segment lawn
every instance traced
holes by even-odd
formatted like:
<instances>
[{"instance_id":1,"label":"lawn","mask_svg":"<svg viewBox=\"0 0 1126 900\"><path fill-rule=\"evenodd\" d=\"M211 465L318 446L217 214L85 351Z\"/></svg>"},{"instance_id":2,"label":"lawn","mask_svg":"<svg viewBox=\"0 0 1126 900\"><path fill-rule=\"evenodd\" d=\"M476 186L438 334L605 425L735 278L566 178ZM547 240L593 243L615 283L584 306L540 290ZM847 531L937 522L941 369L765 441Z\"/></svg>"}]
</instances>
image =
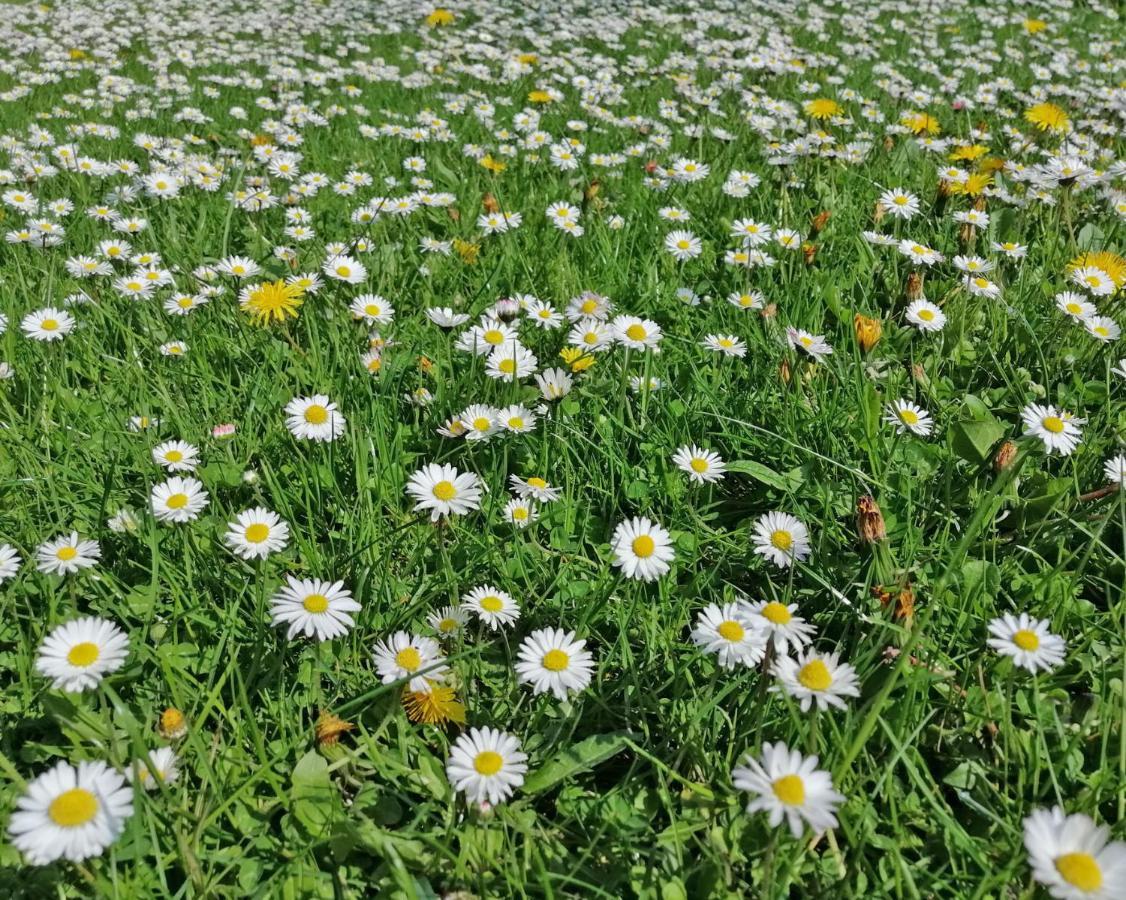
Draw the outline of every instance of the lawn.
<instances>
[{"instance_id":1,"label":"lawn","mask_svg":"<svg viewBox=\"0 0 1126 900\"><path fill-rule=\"evenodd\" d=\"M1119 334L1126 317L1126 43L1118 12L1099 3L843 2L456 4L167 0L59 3L10 5L0 55L0 544L0 897L496 898L1126 898L1126 354Z\"/></svg>"}]
</instances>

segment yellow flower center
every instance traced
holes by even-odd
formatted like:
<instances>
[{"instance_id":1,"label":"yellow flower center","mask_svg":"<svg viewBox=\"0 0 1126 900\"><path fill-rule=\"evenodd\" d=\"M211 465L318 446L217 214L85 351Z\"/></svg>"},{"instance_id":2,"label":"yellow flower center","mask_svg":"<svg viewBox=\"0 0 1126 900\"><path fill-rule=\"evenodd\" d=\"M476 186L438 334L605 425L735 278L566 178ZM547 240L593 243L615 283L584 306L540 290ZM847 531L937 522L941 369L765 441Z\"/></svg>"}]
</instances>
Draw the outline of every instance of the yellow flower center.
<instances>
[{"instance_id":1,"label":"yellow flower center","mask_svg":"<svg viewBox=\"0 0 1126 900\"><path fill-rule=\"evenodd\" d=\"M483 333L483 340L490 345L497 345L502 343L504 339L503 333L497 329L491 329Z\"/></svg>"},{"instance_id":2,"label":"yellow flower center","mask_svg":"<svg viewBox=\"0 0 1126 900\"><path fill-rule=\"evenodd\" d=\"M1075 852L1061 855L1054 860L1054 865L1061 876L1066 882L1084 892L1094 892L1102 888L1103 880L1101 869L1096 860L1089 854L1081 852Z\"/></svg>"},{"instance_id":3,"label":"yellow flower center","mask_svg":"<svg viewBox=\"0 0 1126 900\"><path fill-rule=\"evenodd\" d=\"M474 768L480 775L487 776L492 776L497 774L501 770L503 763L503 759L500 754L493 751L486 750L479 753L474 760Z\"/></svg>"},{"instance_id":4,"label":"yellow flower center","mask_svg":"<svg viewBox=\"0 0 1126 900\"><path fill-rule=\"evenodd\" d=\"M801 668L798 674L798 680L807 690L820 692L826 690L832 685L832 677L825 663L819 659L814 659Z\"/></svg>"},{"instance_id":5,"label":"yellow flower center","mask_svg":"<svg viewBox=\"0 0 1126 900\"><path fill-rule=\"evenodd\" d=\"M923 309L918 312L918 318L924 321L931 322L934 318L934 312L929 309Z\"/></svg>"},{"instance_id":6,"label":"yellow flower center","mask_svg":"<svg viewBox=\"0 0 1126 900\"><path fill-rule=\"evenodd\" d=\"M720 338L717 342L719 346L725 349L731 348L735 344L732 340L728 338Z\"/></svg>"},{"instance_id":7,"label":"yellow flower center","mask_svg":"<svg viewBox=\"0 0 1126 900\"><path fill-rule=\"evenodd\" d=\"M447 501L451 500L457 496L457 491L452 482L443 479L433 486L433 494L438 500Z\"/></svg>"},{"instance_id":8,"label":"yellow flower center","mask_svg":"<svg viewBox=\"0 0 1126 900\"><path fill-rule=\"evenodd\" d=\"M1023 629L1015 632L1012 637L1013 643L1022 650L1027 651L1034 651L1038 649L1040 645L1040 641L1037 635L1033 632L1027 629Z\"/></svg>"},{"instance_id":9,"label":"yellow flower center","mask_svg":"<svg viewBox=\"0 0 1126 900\"><path fill-rule=\"evenodd\" d=\"M62 561L69 561L75 558L78 554L77 550L75 547L67 545L59 548L56 552L56 557Z\"/></svg>"},{"instance_id":10,"label":"yellow flower center","mask_svg":"<svg viewBox=\"0 0 1126 900\"><path fill-rule=\"evenodd\" d=\"M42 321L41 326L42 329L48 331L53 331L58 329L59 325L58 320L51 318L49 318Z\"/></svg>"},{"instance_id":11,"label":"yellow flower center","mask_svg":"<svg viewBox=\"0 0 1126 900\"><path fill-rule=\"evenodd\" d=\"M793 544L793 537L789 531L782 529L775 529L770 536L770 543L777 549L784 551L789 551Z\"/></svg>"},{"instance_id":12,"label":"yellow flower center","mask_svg":"<svg viewBox=\"0 0 1126 900\"><path fill-rule=\"evenodd\" d=\"M1058 434L1064 432L1064 422L1060 417L1054 416L1047 416L1042 421L1042 425L1044 429L1053 434Z\"/></svg>"},{"instance_id":13,"label":"yellow flower center","mask_svg":"<svg viewBox=\"0 0 1126 900\"><path fill-rule=\"evenodd\" d=\"M537 489L541 489L547 488L548 484L544 479L533 476L526 480L528 485Z\"/></svg>"},{"instance_id":14,"label":"yellow flower center","mask_svg":"<svg viewBox=\"0 0 1126 900\"><path fill-rule=\"evenodd\" d=\"M305 421L310 424L319 425L324 424L328 418L328 411L323 405L317 404L312 404L306 410L304 414Z\"/></svg>"},{"instance_id":15,"label":"yellow flower center","mask_svg":"<svg viewBox=\"0 0 1126 900\"><path fill-rule=\"evenodd\" d=\"M476 417L473 422L473 428L478 431L488 431L492 423L490 419L483 416Z\"/></svg>"},{"instance_id":16,"label":"yellow flower center","mask_svg":"<svg viewBox=\"0 0 1126 900\"><path fill-rule=\"evenodd\" d=\"M181 509L187 506L189 499L188 495L184 493L177 493L169 496L166 502L167 507L171 509Z\"/></svg>"},{"instance_id":17,"label":"yellow flower center","mask_svg":"<svg viewBox=\"0 0 1126 900\"><path fill-rule=\"evenodd\" d=\"M914 425L919 423L919 415L910 409L903 409L899 411L899 416L902 422L908 425Z\"/></svg>"},{"instance_id":18,"label":"yellow flower center","mask_svg":"<svg viewBox=\"0 0 1126 900\"><path fill-rule=\"evenodd\" d=\"M85 668L96 662L100 655L99 647L95 643L89 642L81 642L73 646L67 654L67 661L73 666Z\"/></svg>"},{"instance_id":19,"label":"yellow flower center","mask_svg":"<svg viewBox=\"0 0 1126 900\"><path fill-rule=\"evenodd\" d=\"M639 324L633 324L628 327L625 332L628 338L635 341L641 341L646 338L647 334L643 326Z\"/></svg>"},{"instance_id":20,"label":"yellow flower center","mask_svg":"<svg viewBox=\"0 0 1126 900\"><path fill-rule=\"evenodd\" d=\"M366 314L372 317L377 317L381 315L381 307L374 304L368 304L364 309Z\"/></svg>"},{"instance_id":21,"label":"yellow flower center","mask_svg":"<svg viewBox=\"0 0 1126 900\"><path fill-rule=\"evenodd\" d=\"M585 314L590 314L597 310L597 302L591 298L582 303L580 310Z\"/></svg>"},{"instance_id":22,"label":"yellow flower center","mask_svg":"<svg viewBox=\"0 0 1126 900\"><path fill-rule=\"evenodd\" d=\"M805 789L804 784L800 776L795 774L790 774L775 780L772 784L772 788L775 795L783 804L791 806L801 806L805 800Z\"/></svg>"},{"instance_id":23,"label":"yellow flower center","mask_svg":"<svg viewBox=\"0 0 1126 900\"><path fill-rule=\"evenodd\" d=\"M510 428L517 429L522 429L525 423L523 418L519 416L514 416L509 419L507 424Z\"/></svg>"},{"instance_id":24,"label":"yellow flower center","mask_svg":"<svg viewBox=\"0 0 1126 900\"><path fill-rule=\"evenodd\" d=\"M785 625L791 621L792 615L786 606L776 601L773 601L766 604L761 611L761 615L773 624L778 625Z\"/></svg>"},{"instance_id":25,"label":"yellow flower center","mask_svg":"<svg viewBox=\"0 0 1126 900\"><path fill-rule=\"evenodd\" d=\"M498 368L503 374L514 374L516 370L517 366L515 359L507 358L500 361Z\"/></svg>"},{"instance_id":26,"label":"yellow flower center","mask_svg":"<svg viewBox=\"0 0 1126 900\"><path fill-rule=\"evenodd\" d=\"M598 333L590 331L583 335L583 339L584 343L591 345L595 345L598 341Z\"/></svg>"},{"instance_id":27,"label":"yellow flower center","mask_svg":"<svg viewBox=\"0 0 1126 900\"><path fill-rule=\"evenodd\" d=\"M437 630L442 633L449 633L457 630L458 624L453 618L444 618L437 624Z\"/></svg>"},{"instance_id":28,"label":"yellow flower center","mask_svg":"<svg viewBox=\"0 0 1126 900\"><path fill-rule=\"evenodd\" d=\"M1066 303L1066 309L1069 314L1077 315L1081 313L1082 309L1081 305L1077 303L1073 302Z\"/></svg>"},{"instance_id":29,"label":"yellow flower center","mask_svg":"<svg viewBox=\"0 0 1126 900\"><path fill-rule=\"evenodd\" d=\"M732 620L728 620L721 623L717 628L717 632L722 639L731 642L738 642L744 639L745 634L745 630L742 625Z\"/></svg>"},{"instance_id":30,"label":"yellow flower center","mask_svg":"<svg viewBox=\"0 0 1126 900\"><path fill-rule=\"evenodd\" d=\"M522 521L527 519L529 515L528 509L525 507L515 507L512 511L512 518L515 520Z\"/></svg>"},{"instance_id":31,"label":"yellow flower center","mask_svg":"<svg viewBox=\"0 0 1126 900\"><path fill-rule=\"evenodd\" d=\"M569 657L567 653L558 649L552 649L545 654L542 660L543 667L549 671L556 672L564 671L569 666Z\"/></svg>"},{"instance_id":32,"label":"yellow flower center","mask_svg":"<svg viewBox=\"0 0 1126 900\"><path fill-rule=\"evenodd\" d=\"M917 255L923 255L926 253L926 249L920 245L916 244L911 248L913 253Z\"/></svg>"},{"instance_id":33,"label":"yellow flower center","mask_svg":"<svg viewBox=\"0 0 1126 900\"><path fill-rule=\"evenodd\" d=\"M335 271L338 276L342 278L346 278L350 276L351 272L350 267L341 265L336 267Z\"/></svg>"},{"instance_id":34,"label":"yellow flower center","mask_svg":"<svg viewBox=\"0 0 1126 900\"><path fill-rule=\"evenodd\" d=\"M413 672L419 668L421 664L421 654L414 646L409 646L399 651L395 657L396 664L401 668L409 672Z\"/></svg>"},{"instance_id":35,"label":"yellow flower center","mask_svg":"<svg viewBox=\"0 0 1126 900\"><path fill-rule=\"evenodd\" d=\"M165 455L165 459L167 462L174 463L180 462L183 458L183 453L178 450L170 450Z\"/></svg>"},{"instance_id":36,"label":"yellow flower center","mask_svg":"<svg viewBox=\"0 0 1126 900\"><path fill-rule=\"evenodd\" d=\"M1109 335L1109 330L1106 326L1098 325L1092 329L1095 333L1101 337L1105 337Z\"/></svg>"},{"instance_id":37,"label":"yellow flower center","mask_svg":"<svg viewBox=\"0 0 1126 900\"><path fill-rule=\"evenodd\" d=\"M648 558L655 552L655 541L648 535L640 535L633 540L632 545L633 553L640 558Z\"/></svg>"},{"instance_id":38,"label":"yellow flower center","mask_svg":"<svg viewBox=\"0 0 1126 900\"><path fill-rule=\"evenodd\" d=\"M324 613L328 608L329 603L326 596L319 594L311 594L303 599L303 606L306 611L313 614L317 614Z\"/></svg>"},{"instance_id":39,"label":"yellow flower center","mask_svg":"<svg viewBox=\"0 0 1126 900\"><path fill-rule=\"evenodd\" d=\"M490 595L481 599L480 604L482 609L490 613L497 613L501 611L504 605L502 599L495 595Z\"/></svg>"},{"instance_id":40,"label":"yellow flower center","mask_svg":"<svg viewBox=\"0 0 1126 900\"><path fill-rule=\"evenodd\" d=\"M81 788L73 788L61 794L52 801L48 809L49 818L57 825L64 828L71 828L83 825L91 821L98 812L98 801L96 797L91 791Z\"/></svg>"},{"instance_id":41,"label":"yellow flower center","mask_svg":"<svg viewBox=\"0 0 1126 900\"><path fill-rule=\"evenodd\" d=\"M246 540L252 543L260 543L266 540L269 535L270 531L269 527L263 523L254 523L245 530L245 536Z\"/></svg>"}]
</instances>

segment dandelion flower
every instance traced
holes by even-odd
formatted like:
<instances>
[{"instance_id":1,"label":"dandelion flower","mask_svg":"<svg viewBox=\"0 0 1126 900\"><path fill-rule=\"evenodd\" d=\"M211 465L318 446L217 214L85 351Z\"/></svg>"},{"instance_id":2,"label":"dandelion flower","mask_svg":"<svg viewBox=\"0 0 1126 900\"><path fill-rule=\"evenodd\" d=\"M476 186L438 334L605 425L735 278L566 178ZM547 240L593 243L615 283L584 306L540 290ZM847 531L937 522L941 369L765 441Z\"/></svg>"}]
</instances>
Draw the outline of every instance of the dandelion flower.
<instances>
[{"instance_id":1,"label":"dandelion flower","mask_svg":"<svg viewBox=\"0 0 1126 900\"><path fill-rule=\"evenodd\" d=\"M280 279L276 281L246 286L240 293L239 302L243 310L248 313L255 324L268 324L272 321L283 322L288 318L296 318L303 301L304 291L300 285L287 283Z\"/></svg>"}]
</instances>

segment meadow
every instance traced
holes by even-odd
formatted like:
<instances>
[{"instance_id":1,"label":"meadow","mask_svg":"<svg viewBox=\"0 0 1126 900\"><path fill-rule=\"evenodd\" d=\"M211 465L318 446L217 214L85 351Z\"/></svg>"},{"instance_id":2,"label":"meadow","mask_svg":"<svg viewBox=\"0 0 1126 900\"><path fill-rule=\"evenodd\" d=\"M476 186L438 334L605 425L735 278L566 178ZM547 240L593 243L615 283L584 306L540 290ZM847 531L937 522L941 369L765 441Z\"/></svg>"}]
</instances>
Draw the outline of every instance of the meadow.
<instances>
[{"instance_id":1,"label":"meadow","mask_svg":"<svg viewBox=\"0 0 1126 900\"><path fill-rule=\"evenodd\" d=\"M1035 4L874 0L529 4L220 0L8 4L0 28L0 749L0 897L500 898L1126 898L1126 352L1119 338L1126 315L1126 29L1112 4L1050 0Z\"/></svg>"}]
</instances>

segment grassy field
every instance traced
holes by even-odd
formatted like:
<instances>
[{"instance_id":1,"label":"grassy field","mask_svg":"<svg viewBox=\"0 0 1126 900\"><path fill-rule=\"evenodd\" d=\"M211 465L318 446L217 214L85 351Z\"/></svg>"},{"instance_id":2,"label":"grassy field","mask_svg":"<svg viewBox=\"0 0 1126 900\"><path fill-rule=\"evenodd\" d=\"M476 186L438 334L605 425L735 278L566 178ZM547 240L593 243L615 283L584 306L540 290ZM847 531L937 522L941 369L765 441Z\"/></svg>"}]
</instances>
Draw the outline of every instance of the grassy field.
<instances>
[{"instance_id":1,"label":"grassy field","mask_svg":"<svg viewBox=\"0 0 1126 900\"><path fill-rule=\"evenodd\" d=\"M11 7L0 59L0 684L0 897L578 898L893 897L934 898L1126 898L1126 489L1126 354L1118 338L1126 294L1126 69L1121 19L1096 3L906 5L888 2L592 5L291 3L118 0Z\"/></svg>"}]
</instances>

